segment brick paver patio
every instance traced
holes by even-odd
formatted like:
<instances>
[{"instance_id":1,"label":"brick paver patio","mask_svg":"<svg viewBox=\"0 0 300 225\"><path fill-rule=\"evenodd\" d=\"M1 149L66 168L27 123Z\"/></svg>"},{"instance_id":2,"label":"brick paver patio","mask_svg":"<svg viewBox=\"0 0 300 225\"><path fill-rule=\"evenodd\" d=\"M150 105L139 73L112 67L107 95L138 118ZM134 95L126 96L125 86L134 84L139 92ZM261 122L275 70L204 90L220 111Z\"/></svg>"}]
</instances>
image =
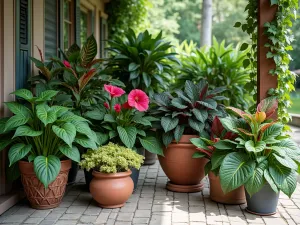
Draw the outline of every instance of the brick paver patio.
<instances>
[{"instance_id":1,"label":"brick paver patio","mask_svg":"<svg viewBox=\"0 0 300 225\"><path fill-rule=\"evenodd\" d=\"M165 188L167 178L157 162L154 166L143 166L140 173L138 190L133 194L125 206L120 209L100 209L93 200L91 196L84 188L84 179L82 171L79 172L76 184L69 187L61 205L57 208L50 210L35 210L30 208L26 200L11 208L0 217L0 224L6 224L15 225L24 224L28 225L32 224L49 225L55 224L60 225L90 224L113 225L143 225L147 224L152 225L192 225L215 224L231 225L254 224L280 225L283 224L300 224L300 183L297 188L291 199L283 194L280 195L280 199L276 215L265 217L255 216L244 211L245 205L237 206L218 204L209 200L209 191L207 179L203 192L190 194L169 192ZM293 128L293 136L300 144L300 129Z\"/></svg>"}]
</instances>

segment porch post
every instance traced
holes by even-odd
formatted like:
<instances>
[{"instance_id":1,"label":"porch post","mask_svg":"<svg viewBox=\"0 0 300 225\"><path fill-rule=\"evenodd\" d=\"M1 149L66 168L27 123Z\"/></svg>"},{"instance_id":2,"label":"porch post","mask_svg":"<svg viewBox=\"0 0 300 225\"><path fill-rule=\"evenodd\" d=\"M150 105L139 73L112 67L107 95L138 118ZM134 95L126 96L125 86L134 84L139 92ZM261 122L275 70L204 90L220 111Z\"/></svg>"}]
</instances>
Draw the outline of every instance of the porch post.
<instances>
[{"instance_id":1,"label":"porch post","mask_svg":"<svg viewBox=\"0 0 300 225\"><path fill-rule=\"evenodd\" d=\"M275 68L275 63L273 59L266 59L266 55L269 50L270 49L263 46L268 42L268 38L264 33L264 25L266 22L270 22L274 19L277 9L276 5L271 6L270 0L258 0L258 57L258 63L257 67L258 71L257 84L257 102L259 102L263 99L267 97L267 93L270 88L277 88L277 76L272 76L269 72L270 70Z\"/></svg>"}]
</instances>

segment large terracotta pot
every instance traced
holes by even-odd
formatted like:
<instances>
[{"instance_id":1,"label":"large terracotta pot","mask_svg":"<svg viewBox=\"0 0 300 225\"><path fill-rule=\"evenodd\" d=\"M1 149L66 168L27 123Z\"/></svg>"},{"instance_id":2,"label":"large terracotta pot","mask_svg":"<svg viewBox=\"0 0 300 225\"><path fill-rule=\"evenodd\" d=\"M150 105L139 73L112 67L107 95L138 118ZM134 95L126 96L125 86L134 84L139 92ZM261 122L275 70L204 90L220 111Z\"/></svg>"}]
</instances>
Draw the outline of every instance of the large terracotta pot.
<instances>
[{"instance_id":1,"label":"large terracotta pot","mask_svg":"<svg viewBox=\"0 0 300 225\"><path fill-rule=\"evenodd\" d=\"M220 182L219 176L214 176L216 175L212 172L209 172L210 190L210 196L211 200L212 200L219 203L228 204L244 204L246 201L244 186L242 186L226 194L223 193Z\"/></svg>"},{"instance_id":2,"label":"large terracotta pot","mask_svg":"<svg viewBox=\"0 0 300 225\"><path fill-rule=\"evenodd\" d=\"M49 209L57 207L61 202L64 195L68 178L68 174L71 167L71 160L65 160L61 162L61 169L56 179L49 185L47 189L44 186L38 179L34 171L33 163L23 161L19 161L19 166L21 174L21 179L27 199L28 199L32 208L39 209Z\"/></svg>"},{"instance_id":3,"label":"large terracotta pot","mask_svg":"<svg viewBox=\"0 0 300 225\"><path fill-rule=\"evenodd\" d=\"M131 195L133 191L134 185L132 180L130 176L132 172L130 171L117 173L113 174L109 174L93 171L93 178L90 184L90 192L92 196L98 203L100 207L105 208L118 208L124 206L124 205Z\"/></svg>"},{"instance_id":4,"label":"large terracotta pot","mask_svg":"<svg viewBox=\"0 0 300 225\"><path fill-rule=\"evenodd\" d=\"M190 141L191 138L196 138L199 136L191 135L183 135L181 139L178 143L174 141L164 149L164 157L158 156L162 169L170 180L167 184L167 189L172 191L179 192L197 192L203 190L203 185L202 180L205 176L204 167L207 162L207 158L192 158L192 155L197 151L196 148Z\"/></svg>"}]
</instances>

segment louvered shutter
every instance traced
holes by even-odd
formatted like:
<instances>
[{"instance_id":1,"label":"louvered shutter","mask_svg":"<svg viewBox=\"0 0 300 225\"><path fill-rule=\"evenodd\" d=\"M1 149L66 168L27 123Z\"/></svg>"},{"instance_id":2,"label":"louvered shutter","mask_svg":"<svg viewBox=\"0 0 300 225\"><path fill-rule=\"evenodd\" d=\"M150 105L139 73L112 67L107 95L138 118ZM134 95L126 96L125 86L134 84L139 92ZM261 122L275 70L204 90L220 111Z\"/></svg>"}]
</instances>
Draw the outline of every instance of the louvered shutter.
<instances>
[{"instance_id":1,"label":"louvered shutter","mask_svg":"<svg viewBox=\"0 0 300 225\"><path fill-rule=\"evenodd\" d=\"M107 37L107 20L105 18L101 17L100 22L100 57L102 58L107 57L107 54L105 49L106 45Z\"/></svg>"},{"instance_id":2,"label":"louvered shutter","mask_svg":"<svg viewBox=\"0 0 300 225\"><path fill-rule=\"evenodd\" d=\"M77 45L81 46L80 35L80 21L81 15L80 4L80 0L74 0L75 2L75 8L74 6L75 12L74 11L75 15L75 40L77 44Z\"/></svg>"},{"instance_id":3,"label":"louvered shutter","mask_svg":"<svg viewBox=\"0 0 300 225\"><path fill-rule=\"evenodd\" d=\"M58 12L58 5L57 0L45 0L45 58L48 59L54 56L57 56L58 44Z\"/></svg>"},{"instance_id":4,"label":"louvered shutter","mask_svg":"<svg viewBox=\"0 0 300 225\"><path fill-rule=\"evenodd\" d=\"M30 75L30 61L29 57L31 56L31 22L30 24L31 18L31 0L16 0L16 89L25 88L27 85L28 76Z\"/></svg>"}]
</instances>

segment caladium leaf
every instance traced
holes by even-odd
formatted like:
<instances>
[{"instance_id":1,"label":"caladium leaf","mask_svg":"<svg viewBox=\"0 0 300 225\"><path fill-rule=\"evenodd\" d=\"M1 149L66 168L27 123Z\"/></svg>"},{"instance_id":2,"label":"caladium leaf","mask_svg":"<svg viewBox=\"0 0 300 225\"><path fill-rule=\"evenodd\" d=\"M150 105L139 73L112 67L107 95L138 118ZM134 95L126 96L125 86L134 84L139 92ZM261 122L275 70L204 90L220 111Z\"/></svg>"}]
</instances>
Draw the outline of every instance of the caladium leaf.
<instances>
[{"instance_id":1,"label":"caladium leaf","mask_svg":"<svg viewBox=\"0 0 300 225\"><path fill-rule=\"evenodd\" d=\"M90 35L92 36L88 37L81 50L80 53L81 62L82 66L86 67L95 57L97 54L97 43L94 37L94 35Z\"/></svg>"},{"instance_id":2,"label":"caladium leaf","mask_svg":"<svg viewBox=\"0 0 300 225\"><path fill-rule=\"evenodd\" d=\"M258 112L265 112L266 114L266 119L270 118L275 112L278 107L278 99L277 101L276 97L269 97L265 99L264 99L258 104L257 109Z\"/></svg>"},{"instance_id":3,"label":"caladium leaf","mask_svg":"<svg viewBox=\"0 0 300 225\"><path fill-rule=\"evenodd\" d=\"M26 100L30 102L33 100L33 96L32 92L26 89L18 89L20 90L15 90L17 91L10 93L13 94Z\"/></svg>"}]
</instances>

